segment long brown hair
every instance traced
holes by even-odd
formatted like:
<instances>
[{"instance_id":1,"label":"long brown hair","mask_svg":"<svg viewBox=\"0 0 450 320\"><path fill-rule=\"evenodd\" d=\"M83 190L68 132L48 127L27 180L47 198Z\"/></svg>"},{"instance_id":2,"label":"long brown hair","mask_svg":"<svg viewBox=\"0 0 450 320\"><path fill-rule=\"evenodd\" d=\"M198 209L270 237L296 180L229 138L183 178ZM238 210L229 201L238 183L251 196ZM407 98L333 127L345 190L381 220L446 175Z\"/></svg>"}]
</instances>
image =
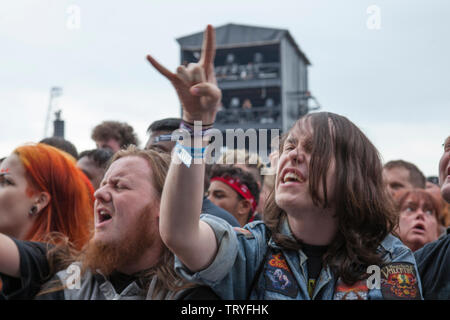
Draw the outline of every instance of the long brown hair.
<instances>
[{"instance_id":1,"label":"long brown hair","mask_svg":"<svg viewBox=\"0 0 450 320\"><path fill-rule=\"evenodd\" d=\"M336 276L340 276L345 283L351 284L364 278L367 266L373 264L378 265L382 263L381 258L376 251L381 242L393 229L396 223L396 218L394 206L383 183L382 174L382 165L378 151L358 127L346 118L336 114L324 112L310 114L298 120L291 130L298 129L302 130L305 123L312 127L312 139L311 158L309 166L309 188L312 199L315 205L325 208L333 205L338 220L338 231L323 258L325 263L331 267ZM264 212L264 222L271 231L274 241L288 249L298 250L302 244L280 234L280 224L287 214L275 203L275 191L273 190L268 198ZM333 204L329 202L327 193L326 176L333 156L335 160L335 179ZM285 141L286 135L280 144L280 155ZM322 199L320 195L319 185L322 185Z\"/></svg>"},{"instance_id":2,"label":"long brown hair","mask_svg":"<svg viewBox=\"0 0 450 320\"><path fill-rule=\"evenodd\" d=\"M157 275L157 281L153 295L156 296L161 292L165 292L170 291L174 292L195 286L187 282L180 277L174 270L174 255L165 245L160 258L155 266L141 275L144 283L148 283L152 276ZM152 170L152 177L149 177L160 199L170 163L170 155L152 150L139 150L136 146L132 145L125 150L118 151L109 162L107 170L113 162L125 157L134 156L140 157L147 161ZM66 245L59 245L50 251L47 255L52 272L53 273L66 268L72 263L78 261L83 261L86 252L86 248L80 252L74 251L67 242ZM45 294L65 289L57 281L54 285L50 285L38 294ZM81 272L82 276L87 270L82 265Z\"/></svg>"}]
</instances>

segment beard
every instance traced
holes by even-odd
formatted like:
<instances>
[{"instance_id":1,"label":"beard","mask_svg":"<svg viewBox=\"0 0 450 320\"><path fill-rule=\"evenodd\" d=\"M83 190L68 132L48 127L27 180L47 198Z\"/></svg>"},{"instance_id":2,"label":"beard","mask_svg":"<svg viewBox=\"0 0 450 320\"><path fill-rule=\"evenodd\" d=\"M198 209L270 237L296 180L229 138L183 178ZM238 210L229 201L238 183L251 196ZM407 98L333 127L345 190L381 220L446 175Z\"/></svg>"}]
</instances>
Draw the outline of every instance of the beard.
<instances>
[{"instance_id":1,"label":"beard","mask_svg":"<svg viewBox=\"0 0 450 320\"><path fill-rule=\"evenodd\" d=\"M91 239L86 248L82 260L83 269L89 269L93 273L100 273L106 276L110 275L115 271L120 271L121 267L136 263L144 253L155 244L158 236L158 228L152 220L152 208L153 204L150 204L140 211L139 217L136 221L135 225L129 227L127 232L123 235L122 239L112 242L104 242L100 240Z\"/></svg>"}]
</instances>

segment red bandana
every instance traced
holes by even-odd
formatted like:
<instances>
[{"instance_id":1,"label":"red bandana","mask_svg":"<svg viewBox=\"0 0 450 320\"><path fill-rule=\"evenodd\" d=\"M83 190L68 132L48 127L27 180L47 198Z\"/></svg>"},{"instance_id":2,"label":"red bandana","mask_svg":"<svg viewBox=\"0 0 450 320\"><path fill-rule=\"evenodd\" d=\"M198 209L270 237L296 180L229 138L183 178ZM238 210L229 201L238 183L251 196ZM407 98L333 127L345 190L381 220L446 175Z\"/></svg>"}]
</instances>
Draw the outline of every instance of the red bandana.
<instances>
[{"instance_id":1,"label":"red bandana","mask_svg":"<svg viewBox=\"0 0 450 320\"><path fill-rule=\"evenodd\" d=\"M241 195L244 199L248 199L251 203L253 212L255 212L255 211L257 204L254 197L251 193L249 189L245 184L241 183L239 179L238 178L234 178L227 176L223 177L215 177L211 179L211 183L213 181L220 181L226 184L232 188Z\"/></svg>"}]
</instances>

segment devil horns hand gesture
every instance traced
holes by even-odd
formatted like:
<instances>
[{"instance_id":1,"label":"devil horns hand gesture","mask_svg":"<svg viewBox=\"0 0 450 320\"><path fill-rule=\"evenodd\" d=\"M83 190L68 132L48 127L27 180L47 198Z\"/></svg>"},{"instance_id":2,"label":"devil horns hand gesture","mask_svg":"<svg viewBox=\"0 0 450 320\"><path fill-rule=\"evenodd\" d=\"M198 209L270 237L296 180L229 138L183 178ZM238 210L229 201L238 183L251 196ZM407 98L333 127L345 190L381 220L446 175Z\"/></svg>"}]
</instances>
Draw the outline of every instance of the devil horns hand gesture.
<instances>
[{"instance_id":1,"label":"devil horns hand gesture","mask_svg":"<svg viewBox=\"0 0 450 320\"><path fill-rule=\"evenodd\" d=\"M208 25L204 34L201 57L198 63L190 63L187 67L183 66L179 66L176 73L172 73L154 59L151 55L147 55L147 59L153 66L158 71L170 81L177 92L183 108L183 120L189 122L200 121L204 124L213 124L221 98L221 92L217 85L214 70L215 44L215 32L212 26Z\"/></svg>"}]
</instances>

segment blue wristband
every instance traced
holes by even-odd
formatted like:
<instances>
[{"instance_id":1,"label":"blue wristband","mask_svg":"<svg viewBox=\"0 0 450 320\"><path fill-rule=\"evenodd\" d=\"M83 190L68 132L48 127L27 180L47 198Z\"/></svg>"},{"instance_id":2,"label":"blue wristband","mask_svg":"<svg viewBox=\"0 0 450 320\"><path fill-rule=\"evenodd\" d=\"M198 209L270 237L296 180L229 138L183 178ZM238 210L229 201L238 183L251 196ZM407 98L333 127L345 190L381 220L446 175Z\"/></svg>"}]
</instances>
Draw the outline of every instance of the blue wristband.
<instances>
[{"instance_id":1,"label":"blue wristband","mask_svg":"<svg viewBox=\"0 0 450 320\"><path fill-rule=\"evenodd\" d=\"M202 159L204 158L204 154L207 147L199 148L190 147L184 146L177 141L175 147L175 152L182 162L189 168L192 161L192 159Z\"/></svg>"}]
</instances>

